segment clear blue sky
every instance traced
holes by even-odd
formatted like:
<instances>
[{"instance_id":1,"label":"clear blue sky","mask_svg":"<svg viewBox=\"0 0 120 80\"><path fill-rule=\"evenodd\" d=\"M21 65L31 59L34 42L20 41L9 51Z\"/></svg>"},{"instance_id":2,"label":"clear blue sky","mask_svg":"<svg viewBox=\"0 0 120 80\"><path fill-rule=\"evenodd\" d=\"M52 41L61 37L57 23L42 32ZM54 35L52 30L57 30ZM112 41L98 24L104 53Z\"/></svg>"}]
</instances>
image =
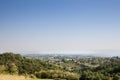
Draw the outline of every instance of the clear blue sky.
<instances>
[{"instance_id":1,"label":"clear blue sky","mask_svg":"<svg viewBox=\"0 0 120 80\"><path fill-rule=\"evenodd\" d=\"M81 51L86 51L107 50L116 50L120 51L120 0L0 0L0 51L4 52L5 51L36 51L55 51L53 52L60 51L72 52Z\"/></svg>"}]
</instances>

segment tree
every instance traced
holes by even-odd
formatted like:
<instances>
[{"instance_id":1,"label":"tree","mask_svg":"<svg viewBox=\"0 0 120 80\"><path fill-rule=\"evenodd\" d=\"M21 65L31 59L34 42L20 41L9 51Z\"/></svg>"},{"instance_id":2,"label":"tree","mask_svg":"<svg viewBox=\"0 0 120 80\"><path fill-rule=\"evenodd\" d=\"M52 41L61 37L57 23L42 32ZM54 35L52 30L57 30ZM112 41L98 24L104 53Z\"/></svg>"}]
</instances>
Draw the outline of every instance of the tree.
<instances>
[{"instance_id":1,"label":"tree","mask_svg":"<svg viewBox=\"0 0 120 80\"><path fill-rule=\"evenodd\" d=\"M7 65L9 73L13 74L17 74L18 72L18 67L14 64L16 63L8 63L8 65Z\"/></svg>"},{"instance_id":2,"label":"tree","mask_svg":"<svg viewBox=\"0 0 120 80\"><path fill-rule=\"evenodd\" d=\"M2 73L6 71L6 67L4 65L0 65L0 73Z\"/></svg>"},{"instance_id":3,"label":"tree","mask_svg":"<svg viewBox=\"0 0 120 80\"><path fill-rule=\"evenodd\" d=\"M113 80L120 80L120 76L116 75L113 77Z\"/></svg>"}]
</instances>

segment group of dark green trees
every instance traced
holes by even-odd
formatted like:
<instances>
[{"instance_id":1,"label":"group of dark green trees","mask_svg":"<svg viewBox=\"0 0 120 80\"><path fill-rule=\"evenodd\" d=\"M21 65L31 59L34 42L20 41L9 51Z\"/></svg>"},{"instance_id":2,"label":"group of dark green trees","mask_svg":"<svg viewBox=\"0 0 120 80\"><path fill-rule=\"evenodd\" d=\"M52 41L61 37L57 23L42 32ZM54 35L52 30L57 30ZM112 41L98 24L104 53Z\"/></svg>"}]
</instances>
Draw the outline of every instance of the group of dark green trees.
<instances>
[{"instance_id":1,"label":"group of dark green trees","mask_svg":"<svg viewBox=\"0 0 120 80\"><path fill-rule=\"evenodd\" d=\"M29 76L35 78L35 77L37 78L41 78L45 79L45 78L49 79L62 80L120 80L120 59L119 57L105 58L101 59L97 58L98 59L92 59L94 60L90 63L92 64L96 64L99 66L95 67L81 68L80 70L75 72L76 71L70 71L64 70L58 66L57 66L54 64L53 64L46 62L42 61L38 59L27 58L20 55L21 54L6 53L2 53L4 54L0 54L0 73L2 74L4 73L15 74ZM79 61L87 62L87 59L82 59ZM98 65L96 62L97 60L99 63ZM67 68L67 65L66 66Z\"/></svg>"}]
</instances>

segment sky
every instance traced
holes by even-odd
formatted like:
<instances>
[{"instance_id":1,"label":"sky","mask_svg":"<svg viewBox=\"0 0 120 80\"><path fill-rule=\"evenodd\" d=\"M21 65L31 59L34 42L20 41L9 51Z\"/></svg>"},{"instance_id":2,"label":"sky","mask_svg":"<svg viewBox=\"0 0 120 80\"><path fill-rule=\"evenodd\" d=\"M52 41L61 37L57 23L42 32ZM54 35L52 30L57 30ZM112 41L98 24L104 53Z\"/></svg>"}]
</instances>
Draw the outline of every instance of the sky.
<instances>
[{"instance_id":1,"label":"sky","mask_svg":"<svg viewBox=\"0 0 120 80\"><path fill-rule=\"evenodd\" d=\"M87 52L92 51L120 51L120 0L0 0L0 52L13 52L28 51L55 52L78 52L83 51Z\"/></svg>"}]
</instances>

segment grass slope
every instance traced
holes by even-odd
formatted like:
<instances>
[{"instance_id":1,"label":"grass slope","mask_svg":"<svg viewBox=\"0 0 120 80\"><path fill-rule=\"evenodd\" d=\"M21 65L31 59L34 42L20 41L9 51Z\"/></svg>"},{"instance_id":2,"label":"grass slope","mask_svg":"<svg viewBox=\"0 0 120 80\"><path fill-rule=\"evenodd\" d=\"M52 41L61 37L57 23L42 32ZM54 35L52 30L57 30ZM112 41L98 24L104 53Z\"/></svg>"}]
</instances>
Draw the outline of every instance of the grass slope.
<instances>
[{"instance_id":1,"label":"grass slope","mask_svg":"<svg viewBox=\"0 0 120 80\"><path fill-rule=\"evenodd\" d=\"M29 77L25 78L25 76L12 75L6 74L0 74L0 80L53 80L51 79L37 79L27 78Z\"/></svg>"}]
</instances>

